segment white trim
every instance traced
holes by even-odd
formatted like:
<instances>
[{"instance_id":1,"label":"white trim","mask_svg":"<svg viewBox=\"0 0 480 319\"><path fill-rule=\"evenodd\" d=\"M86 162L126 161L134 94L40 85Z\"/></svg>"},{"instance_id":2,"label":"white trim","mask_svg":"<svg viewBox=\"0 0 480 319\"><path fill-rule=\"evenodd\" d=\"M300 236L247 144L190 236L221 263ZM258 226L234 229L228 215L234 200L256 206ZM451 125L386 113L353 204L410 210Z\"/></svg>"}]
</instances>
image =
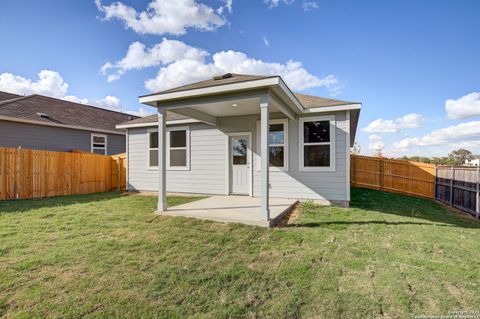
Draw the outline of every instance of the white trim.
<instances>
[{"instance_id":1,"label":"white trim","mask_svg":"<svg viewBox=\"0 0 480 319\"><path fill-rule=\"evenodd\" d=\"M346 134L346 195L347 199L345 200L350 201L351 197L350 186L350 110L346 111L346 124L345 122L346 128L345 130Z\"/></svg>"},{"instance_id":2,"label":"white trim","mask_svg":"<svg viewBox=\"0 0 480 319\"><path fill-rule=\"evenodd\" d=\"M48 123L41 121L22 119L6 116L0 115L0 120L15 122L32 124L48 126L65 128L93 132L105 133L110 134L123 135L127 134L124 132L106 130L94 128L82 127L78 126L68 125L53 123Z\"/></svg>"},{"instance_id":3,"label":"white trim","mask_svg":"<svg viewBox=\"0 0 480 319\"><path fill-rule=\"evenodd\" d=\"M188 126L183 126L179 127L175 127L167 128L166 145L167 145L166 149L167 155L166 153L167 170L175 171L184 170L190 170L190 127ZM185 149L186 151L186 166L171 166L170 163L170 152L172 148L170 146L170 132L175 131L182 131L185 130L186 132L186 146L184 147L177 148L173 148L173 150L178 150Z\"/></svg>"},{"instance_id":4,"label":"white trim","mask_svg":"<svg viewBox=\"0 0 480 319\"><path fill-rule=\"evenodd\" d=\"M289 172L289 120L286 118L282 119L270 119L269 124L284 124L284 145L283 143L284 151L284 163L283 167L270 166L270 172L276 172L280 171ZM256 123L256 137L257 135L256 142L256 171L259 172L261 171L260 149L261 147L261 130L260 126L261 122L257 120ZM277 144L269 144L269 146L281 146L283 145Z\"/></svg>"},{"instance_id":5,"label":"white trim","mask_svg":"<svg viewBox=\"0 0 480 319\"><path fill-rule=\"evenodd\" d=\"M104 150L104 154L102 155L108 155L108 136L104 134L92 133L90 135L90 152L93 153L94 153L94 149L99 149ZM94 147L94 140L93 142L94 137L103 137L104 139L104 147ZM103 144L101 143L95 143L98 144Z\"/></svg>"},{"instance_id":6,"label":"white trim","mask_svg":"<svg viewBox=\"0 0 480 319\"><path fill-rule=\"evenodd\" d=\"M253 198L253 172L252 137L252 132L235 132L233 133L228 133L227 136L228 140L227 147L227 159L228 167L227 171L228 189L228 195L232 194L231 189L231 159L230 138L233 136L248 136L249 146L247 149L247 165L249 169L249 196Z\"/></svg>"},{"instance_id":7,"label":"white trim","mask_svg":"<svg viewBox=\"0 0 480 319\"><path fill-rule=\"evenodd\" d=\"M196 97L196 96L205 95L243 90L252 89L271 86L275 85L279 85L280 81L278 75L273 77L264 79L247 81L229 84L224 84L202 88L193 89L189 90L184 90L175 92L167 93L161 93L147 96L143 96L139 97L139 103L146 104L153 103L181 98ZM157 107L157 104L152 106Z\"/></svg>"},{"instance_id":8,"label":"white trim","mask_svg":"<svg viewBox=\"0 0 480 319\"><path fill-rule=\"evenodd\" d=\"M225 157L226 169L225 173L226 175L225 194L228 195L230 194L230 151L229 153L230 147L230 136L227 134L225 135L226 139L226 148Z\"/></svg>"},{"instance_id":9,"label":"white trim","mask_svg":"<svg viewBox=\"0 0 480 319\"><path fill-rule=\"evenodd\" d=\"M328 112L339 111L356 110L360 110L361 108L361 104L346 104L344 105L332 106L318 107L306 108L304 112L305 113L317 113Z\"/></svg>"},{"instance_id":10,"label":"white trim","mask_svg":"<svg viewBox=\"0 0 480 319\"><path fill-rule=\"evenodd\" d=\"M127 134L125 135L126 145L126 151L125 155L126 165L126 177L125 175L126 183L126 190L128 193L129 189L129 134Z\"/></svg>"},{"instance_id":11,"label":"white trim","mask_svg":"<svg viewBox=\"0 0 480 319\"><path fill-rule=\"evenodd\" d=\"M139 127L143 127L158 126L158 122L150 122L146 123L122 124L116 125L117 130L118 129L133 128ZM180 120L174 120L168 121L167 120L166 125L185 124L195 123L199 123L202 122L194 119L182 119Z\"/></svg>"},{"instance_id":12,"label":"white trim","mask_svg":"<svg viewBox=\"0 0 480 319\"><path fill-rule=\"evenodd\" d=\"M336 149L335 145L336 135L336 122L335 115L324 115L326 116L304 117L299 118L299 171L323 171L334 172L335 170L336 156ZM309 145L330 145L330 166L326 167L304 167L304 142L303 127L305 122L312 122L315 121L329 121L330 125L330 142L314 143Z\"/></svg>"}]
</instances>

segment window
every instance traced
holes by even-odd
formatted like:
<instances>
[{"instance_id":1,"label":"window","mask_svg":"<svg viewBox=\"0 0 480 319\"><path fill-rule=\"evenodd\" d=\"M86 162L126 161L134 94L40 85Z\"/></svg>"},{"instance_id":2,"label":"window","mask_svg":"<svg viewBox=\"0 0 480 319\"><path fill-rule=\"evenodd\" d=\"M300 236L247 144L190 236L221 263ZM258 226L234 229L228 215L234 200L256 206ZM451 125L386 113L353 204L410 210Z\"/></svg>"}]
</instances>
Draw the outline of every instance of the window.
<instances>
[{"instance_id":1,"label":"window","mask_svg":"<svg viewBox=\"0 0 480 319\"><path fill-rule=\"evenodd\" d=\"M335 150L334 146L335 140L335 116L322 116L320 117L303 118L299 120L300 154L300 170L319 171L330 171L335 170Z\"/></svg>"},{"instance_id":2,"label":"window","mask_svg":"<svg viewBox=\"0 0 480 319\"><path fill-rule=\"evenodd\" d=\"M186 127L167 128L166 145L167 143L166 153L167 169L172 170L189 170L189 128ZM158 129L150 129L148 133L149 142L149 168L158 168L158 156L159 142Z\"/></svg>"},{"instance_id":3,"label":"window","mask_svg":"<svg viewBox=\"0 0 480 319\"><path fill-rule=\"evenodd\" d=\"M167 168L171 170L189 170L189 128L187 127L177 127L170 129L167 135L167 144L168 148L167 153Z\"/></svg>"},{"instance_id":4,"label":"window","mask_svg":"<svg viewBox=\"0 0 480 319\"><path fill-rule=\"evenodd\" d=\"M276 120L270 120L269 125L269 132L268 136L269 144L269 157L270 167L286 170L288 169L288 119L278 119ZM257 167L259 171L261 168L260 164L261 148L261 135L260 122L257 122L257 141L258 163Z\"/></svg>"},{"instance_id":5,"label":"window","mask_svg":"<svg viewBox=\"0 0 480 319\"><path fill-rule=\"evenodd\" d=\"M149 140L149 167L158 167L158 131L154 130L152 130L148 132Z\"/></svg>"},{"instance_id":6,"label":"window","mask_svg":"<svg viewBox=\"0 0 480 319\"><path fill-rule=\"evenodd\" d=\"M98 154L107 155L107 135L98 134L92 133L91 136L91 152L94 153Z\"/></svg>"}]
</instances>

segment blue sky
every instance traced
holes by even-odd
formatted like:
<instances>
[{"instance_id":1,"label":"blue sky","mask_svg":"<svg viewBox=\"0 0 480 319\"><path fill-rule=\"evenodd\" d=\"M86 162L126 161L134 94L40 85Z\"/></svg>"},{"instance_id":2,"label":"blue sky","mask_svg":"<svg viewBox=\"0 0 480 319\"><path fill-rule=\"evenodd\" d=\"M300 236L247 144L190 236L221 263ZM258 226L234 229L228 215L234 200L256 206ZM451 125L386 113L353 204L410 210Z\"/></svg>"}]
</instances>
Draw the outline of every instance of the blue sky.
<instances>
[{"instance_id":1,"label":"blue sky","mask_svg":"<svg viewBox=\"0 0 480 319\"><path fill-rule=\"evenodd\" d=\"M480 154L480 27L480 0L349 1L303 0L231 0L166 0L132 1L85 0L79 1L49 0L38 1L2 0L0 4L0 32L3 45L0 51L0 89L24 94L39 93L115 109L144 113L151 111L138 104L137 97L148 92L206 78L223 71L264 74L280 73L294 90L338 99L363 102L363 106L357 139L364 154L372 154L379 145L386 155L446 155L450 150L462 146Z\"/></svg>"}]
</instances>

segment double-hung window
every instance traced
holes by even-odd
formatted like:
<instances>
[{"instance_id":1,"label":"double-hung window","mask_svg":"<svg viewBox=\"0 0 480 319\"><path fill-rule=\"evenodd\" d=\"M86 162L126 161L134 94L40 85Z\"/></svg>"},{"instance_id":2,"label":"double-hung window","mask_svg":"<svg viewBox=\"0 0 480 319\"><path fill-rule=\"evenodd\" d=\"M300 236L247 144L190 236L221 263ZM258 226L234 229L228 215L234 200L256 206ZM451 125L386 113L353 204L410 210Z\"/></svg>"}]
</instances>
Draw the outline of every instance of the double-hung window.
<instances>
[{"instance_id":1,"label":"double-hung window","mask_svg":"<svg viewBox=\"0 0 480 319\"><path fill-rule=\"evenodd\" d=\"M158 131L157 129L153 129L148 131L149 154L148 155L149 163L149 167L152 168L157 168L158 166Z\"/></svg>"},{"instance_id":2,"label":"double-hung window","mask_svg":"<svg viewBox=\"0 0 480 319\"><path fill-rule=\"evenodd\" d=\"M167 153L167 168L171 170L188 170L189 168L190 153L189 150L189 139L190 132L188 127L176 127L174 128L170 128L167 133L167 144L168 148Z\"/></svg>"},{"instance_id":3,"label":"double-hung window","mask_svg":"<svg viewBox=\"0 0 480 319\"><path fill-rule=\"evenodd\" d=\"M335 171L335 115L331 116L325 116L302 118L299 121L299 128L300 146L299 150L300 158L300 170L309 171Z\"/></svg>"},{"instance_id":4,"label":"double-hung window","mask_svg":"<svg viewBox=\"0 0 480 319\"><path fill-rule=\"evenodd\" d=\"M107 135L92 133L91 136L91 152L94 153L103 155L107 155Z\"/></svg>"},{"instance_id":5,"label":"double-hung window","mask_svg":"<svg viewBox=\"0 0 480 319\"><path fill-rule=\"evenodd\" d=\"M190 131L188 127L176 127L167 129L166 144L167 144L166 151L166 164L168 170L188 170L190 166L190 151L189 147ZM158 152L159 148L158 137L158 129L153 129L148 132L149 138L149 168L158 168Z\"/></svg>"},{"instance_id":6,"label":"double-hung window","mask_svg":"<svg viewBox=\"0 0 480 319\"><path fill-rule=\"evenodd\" d=\"M288 170L288 119L275 119L269 121L269 130L268 134L269 148L269 159L270 167L277 168L283 170ZM261 133L260 122L257 122L257 146L258 156L261 157L261 146L260 139ZM260 162L261 162L259 157L257 168L261 170Z\"/></svg>"}]
</instances>

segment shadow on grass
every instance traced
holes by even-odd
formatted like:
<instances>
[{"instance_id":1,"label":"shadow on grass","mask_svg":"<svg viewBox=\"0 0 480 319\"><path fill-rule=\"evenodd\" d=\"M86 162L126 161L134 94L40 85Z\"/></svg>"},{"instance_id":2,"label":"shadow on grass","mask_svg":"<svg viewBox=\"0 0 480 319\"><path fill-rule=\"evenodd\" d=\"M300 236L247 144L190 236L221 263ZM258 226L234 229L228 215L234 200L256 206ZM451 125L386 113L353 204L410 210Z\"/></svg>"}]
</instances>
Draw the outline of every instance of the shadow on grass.
<instances>
[{"instance_id":1,"label":"shadow on grass","mask_svg":"<svg viewBox=\"0 0 480 319\"><path fill-rule=\"evenodd\" d=\"M96 202L100 202L122 197L128 195L128 194L116 191L114 192L109 192L90 194L77 195L59 196L46 198L32 199L22 199L16 200L0 201L0 214L5 213L19 213L36 209L64 206Z\"/></svg>"},{"instance_id":2,"label":"shadow on grass","mask_svg":"<svg viewBox=\"0 0 480 319\"><path fill-rule=\"evenodd\" d=\"M443 205L432 200L368 189L356 188L352 188L350 210L361 210L365 212L380 213L405 217L405 221L392 221L384 220L381 217L377 220L355 220L355 214L349 215L350 220L334 220L322 222L317 222L309 220L301 221L290 226L294 227L326 227L336 225L342 226L355 225L382 224L387 225L432 225L446 227L452 227L473 228L480 229L480 222L477 221L464 214L451 211ZM348 210L339 211L340 214L344 213L347 214ZM426 220L426 222L419 222L418 219ZM320 214L322 208L316 208ZM364 219L365 215L363 212L362 217ZM315 213L315 209L311 212Z\"/></svg>"}]
</instances>

